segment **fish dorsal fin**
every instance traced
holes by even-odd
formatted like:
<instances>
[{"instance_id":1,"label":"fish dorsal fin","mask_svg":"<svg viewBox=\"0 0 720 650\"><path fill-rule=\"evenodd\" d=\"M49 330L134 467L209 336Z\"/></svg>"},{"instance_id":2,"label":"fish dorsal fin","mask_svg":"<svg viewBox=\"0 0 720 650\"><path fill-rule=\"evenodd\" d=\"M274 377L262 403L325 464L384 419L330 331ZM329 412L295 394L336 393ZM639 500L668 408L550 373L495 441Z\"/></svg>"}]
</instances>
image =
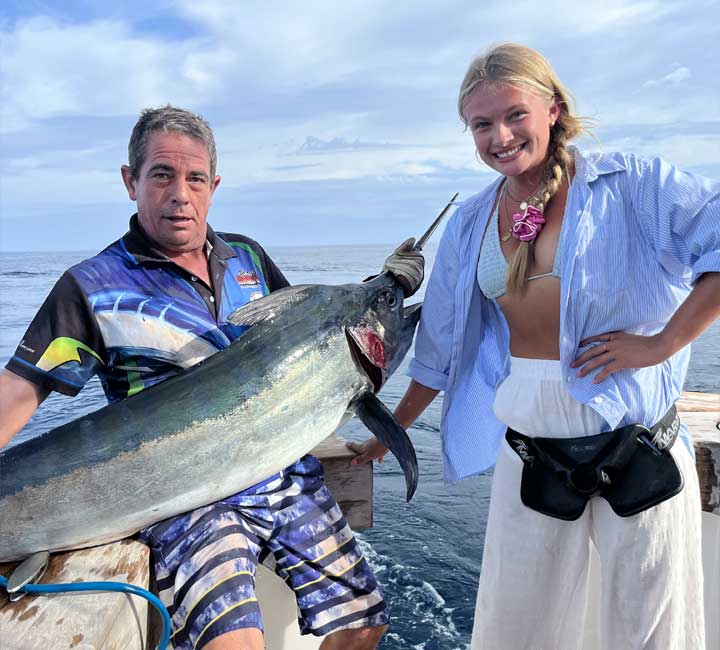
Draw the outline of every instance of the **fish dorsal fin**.
<instances>
[{"instance_id":1,"label":"fish dorsal fin","mask_svg":"<svg viewBox=\"0 0 720 650\"><path fill-rule=\"evenodd\" d=\"M397 458L405 477L407 502L411 499L415 492L418 480L418 468L415 450L407 434L384 404L372 392L366 392L355 401L355 412L358 417L365 425Z\"/></svg>"},{"instance_id":2,"label":"fish dorsal fin","mask_svg":"<svg viewBox=\"0 0 720 650\"><path fill-rule=\"evenodd\" d=\"M232 325L249 327L271 319L289 307L303 300L306 296L310 285L296 285L298 286L287 287L274 292L260 299L253 301L234 311L227 319Z\"/></svg>"}]
</instances>

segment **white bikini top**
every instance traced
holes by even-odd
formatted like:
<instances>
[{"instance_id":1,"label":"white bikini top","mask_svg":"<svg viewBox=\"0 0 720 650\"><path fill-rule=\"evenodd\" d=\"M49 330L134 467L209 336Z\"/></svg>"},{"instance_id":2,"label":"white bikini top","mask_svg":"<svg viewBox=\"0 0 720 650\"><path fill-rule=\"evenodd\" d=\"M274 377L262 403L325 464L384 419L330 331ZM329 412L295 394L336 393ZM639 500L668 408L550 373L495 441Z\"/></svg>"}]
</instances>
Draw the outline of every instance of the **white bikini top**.
<instances>
[{"instance_id":1,"label":"white bikini top","mask_svg":"<svg viewBox=\"0 0 720 650\"><path fill-rule=\"evenodd\" d=\"M477 283L483 294L489 299L495 299L502 296L506 293L506 286L505 281L508 269L508 265L501 248L498 226L499 212L499 201L492 215L481 248L477 270ZM560 278L561 254L560 240L558 242L552 272L534 275L527 278L530 281L552 276Z\"/></svg>"}]
</instances>

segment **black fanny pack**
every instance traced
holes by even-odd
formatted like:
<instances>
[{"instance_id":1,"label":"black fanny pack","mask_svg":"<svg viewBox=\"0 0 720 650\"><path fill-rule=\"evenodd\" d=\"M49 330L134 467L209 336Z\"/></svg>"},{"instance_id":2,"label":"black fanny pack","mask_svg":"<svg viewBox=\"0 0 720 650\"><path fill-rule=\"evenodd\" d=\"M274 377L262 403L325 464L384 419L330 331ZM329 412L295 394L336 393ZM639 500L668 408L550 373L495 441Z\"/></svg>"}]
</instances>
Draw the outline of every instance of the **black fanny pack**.
<instances>
[{"instance_id":1,"label":"black fanny pack","mask_svg":"<svg viewBox=\"0 0 720 650\"><path fill-rule=\"evenodd\" d=\"M521 482L521 499L524 505L541 513L564 520L575 520L581 516L589 499L596 496L604 497L618 516L626 517L639 513L679 493L683 487L683 477L670 452L679 432L680 422L675 406L651 429L638 425L630 425L608 432L586 437L564 438L529 437L508 428L505 439L524 463Z\"/></svg>"}]
</instances>

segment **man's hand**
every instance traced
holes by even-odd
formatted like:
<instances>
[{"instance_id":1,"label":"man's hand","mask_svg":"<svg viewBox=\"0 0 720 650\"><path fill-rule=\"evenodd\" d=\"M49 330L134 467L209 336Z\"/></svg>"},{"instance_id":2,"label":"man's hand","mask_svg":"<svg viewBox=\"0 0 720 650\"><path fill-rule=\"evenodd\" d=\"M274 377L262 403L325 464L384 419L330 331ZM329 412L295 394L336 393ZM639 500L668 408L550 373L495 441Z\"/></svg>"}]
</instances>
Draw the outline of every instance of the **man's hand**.
<instances>
[{"instance_id":1,"label":"man's hand","mask_svg":"<svg viewBox=\"0 0 720 650\"><path fill-rule=\"evenodd\" d=\"M358 455L349 463L352 465L360 465L365 464L374 460L381 462L389 450L374 436L362 443L351 442L351 441L346 442L346 446Z\"/></svg>"},{"instance_id":2,"label":"man's hand","mask_svg":"<svg viewBox=\"0 0 720 650\"><path fill-rule=\"evenodd\" d=\"M388 271L396 278L401 285L406 298L413 295L421 285L424 275L424 258L421 251L412 249L415 243L415 238L411 238L402 243L386 260L383 267L383 271Z\"/></svg>"}]
</instances>

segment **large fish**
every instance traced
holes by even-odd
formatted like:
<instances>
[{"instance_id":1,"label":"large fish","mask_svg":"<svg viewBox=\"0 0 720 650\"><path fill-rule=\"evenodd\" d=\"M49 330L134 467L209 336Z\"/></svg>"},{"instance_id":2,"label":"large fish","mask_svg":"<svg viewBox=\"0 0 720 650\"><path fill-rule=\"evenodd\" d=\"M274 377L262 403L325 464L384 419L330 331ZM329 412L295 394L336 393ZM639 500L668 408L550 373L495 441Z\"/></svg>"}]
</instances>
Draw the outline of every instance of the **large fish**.
<instances>
[{"instance_id":1,"label":"large fish","mask_svg":"<svg viewBox=\"0 0 720 650\"><path fill-rule=\"evenodd\" d=\"M421 306L403 307L403 291L388 273L366 283L335 286L308 285L285 288L240 309L230 318L234 324L252 326L231 345L175 377L0 453L0 562L21 559L39 551L54 551L85 547L121 539L153 523L225 497L265 479L307 453L355 413L397 456L406 478L408 500L417 484L417 462L410 439L375 395L409 349Z\"/></svg>"}]
</instances>

